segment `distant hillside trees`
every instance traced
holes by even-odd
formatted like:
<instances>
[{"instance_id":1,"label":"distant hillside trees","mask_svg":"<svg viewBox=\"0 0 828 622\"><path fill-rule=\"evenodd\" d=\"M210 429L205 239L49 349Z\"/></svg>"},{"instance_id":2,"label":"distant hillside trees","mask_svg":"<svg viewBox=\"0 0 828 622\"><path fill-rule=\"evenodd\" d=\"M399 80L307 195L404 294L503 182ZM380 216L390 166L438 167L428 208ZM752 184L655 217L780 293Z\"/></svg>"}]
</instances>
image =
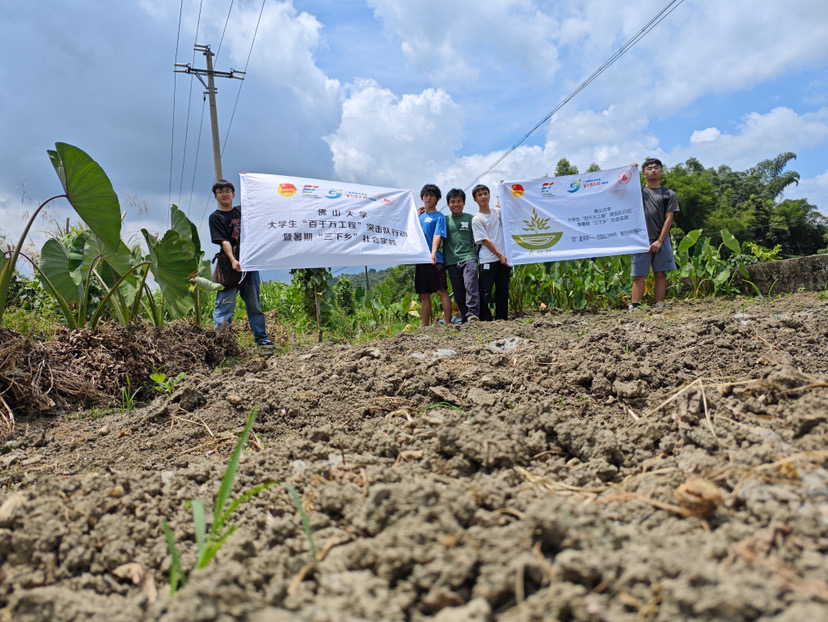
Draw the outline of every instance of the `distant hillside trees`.
<instances>
[{"instance_id":1,"label":"distant hillside trees","mask_svg":"<svg viewBox=\"0 0 828 622\"><path fill-rule=\"evenodd\" d=\"M727 229L741 242L752 242L768 249L780 244L782 256L794 256L814 254L828 247L828 220L807 199L779 200L784 190L793 184L798 184L800 177L796 171L786 170L788 163L797 157L793 152L785 152L772 159L764 160L746 171L735 171L724 165L717 168L704 168L695 157L666 170L661 184L672 189L678 194L680 210L675 219L676 226L683 232L702 228L706 234L714 235L722 229Z\"/></svg>"}]
</instances>

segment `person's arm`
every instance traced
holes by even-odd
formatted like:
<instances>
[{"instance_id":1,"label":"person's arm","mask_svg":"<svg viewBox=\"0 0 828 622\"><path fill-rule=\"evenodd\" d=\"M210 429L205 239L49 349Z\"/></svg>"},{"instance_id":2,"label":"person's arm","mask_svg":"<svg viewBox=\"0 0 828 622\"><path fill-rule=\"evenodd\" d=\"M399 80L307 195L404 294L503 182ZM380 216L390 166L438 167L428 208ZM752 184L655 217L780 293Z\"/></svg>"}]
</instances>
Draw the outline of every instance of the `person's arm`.
<instances>
[{"instance_id":1,"label":"person's arm","mask_svg":"<svg viewBox=\"0 0 828 622\"><path fill-rule=\"evenodd\" d=\"M674 212L668 212L666 215L665 221L660 234L657 240L651 244L649 251L653 253L658 252L662 246L664 241L667 237L672 226L674 218Z\"/></svg>"},{"instance_id":2,"label":"person's arm","mask_svg":"<svg viewBox=\"0 0 828 622\"><path fill-rule=\"evenodd\" d=\"M241 272L240 262L234 257L231 243L227 240L223 240L221 243L221 247L226 256L230 259L231 265L233 270Z\"/></svg>"},{"instance_id":3,"label":"person's arm","mask_svg":"<svg viewBox=\"0 0 828 622\"><path fill-rule=\"evenodd\" d=\"M508 265L505 255L500 252L492 240L487 237L488 235L484 222L477 216L474 216L472 223L472 228L474 243L482 245L496 256L502 265ZM497 213L497 217L499 218L501 214Z\"/></svg>"},{"instance_id":4,"label":"person's arm","mask_svg":"<svg viewBox=\"0 0 828 622\"><path fill-rule=\"evenodd\" d=\"M437 265L437 255L440 245L442 238L442 236L438 234L434 234L432 241L432 245L431 254L432 264Z\"/></svg>"},{"instance_id":5,"label":"person's arm","mask_svg":"<svg viewBox=\"0 0 828 622\"><path fill-rule=\"evenodd\" d=\"M487 238L483 239L481 243L498 258L499 262L503 264L508 266L507 258L497 248L492 241Z\"/></svg>"}]
</instances>

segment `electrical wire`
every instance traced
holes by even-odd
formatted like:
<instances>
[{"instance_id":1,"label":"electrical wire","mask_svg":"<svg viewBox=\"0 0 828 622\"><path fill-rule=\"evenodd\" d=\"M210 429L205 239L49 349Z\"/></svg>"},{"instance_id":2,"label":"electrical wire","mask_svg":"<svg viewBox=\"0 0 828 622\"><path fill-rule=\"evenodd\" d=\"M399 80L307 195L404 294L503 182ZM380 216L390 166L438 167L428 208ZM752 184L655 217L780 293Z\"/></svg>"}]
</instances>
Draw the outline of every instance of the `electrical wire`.
<instances>
[{"instance_id":1,"label":"electrical wire","mask_svg":"<svg viewBox=\"0 0 828 622\"><path fill-rule=\"evenodd\" d=\"M218 57L220 53L223 42L230 18L234 2L234 0L231 0L230 6L228 12L225 22L220 41L219 45L216 52L216 56L215 60L218 61Z\"/></svg>"},{"instance_id":2,"label":"electrical wire","mask_svg":"<svg viewBox=\"0 0 828 622\"><path fill-rule=\"evenodd\" d=\"M175 125L176 95L177 89L176 73L173 71L173 90L172 111L171 134L170 157L169 176L168 203L171 203L173 176ZM174 57L174 63L177 62L179 49L184 0L181 0L180 5L178 23L178 27L175 50Z\"/></svg>"},{"instance_id":3,"label":"electrical wire","mask_svg":"<svg viewBox=\"0 0 828 622\"><path fill-rule=\"evenodd\" d=\"M191 76L186 119L184 146L182 156L181 175L179 189L178 203L180 204L181 200L181 196L183 189L183 183L185 168L187 147L189 131L189 124L192 100L193 82L193 77ZM192 63L195 64L195 45L197 45L200 22L203 4L203 0L200 1L195 34L194 50L193 52Z\"/></svg>"},{"instance_id":4,"label":"electrical wire","mask_svg":"<svg viewBox=\"0 0 828 622\"><path fill-rule=\"evenodd\" d=\"M243 71L246 74L261 21L265 5L267 0L262 0L262 4L251 42L250 48ZM225 136L221 151L221 155L223 156L238 104L244 80L243 79L240 83L230 120Z\"/></svg>"},{"instance_id":5,"label":"electrical wire","mask_svg":"<svg viewBox=\"0 0 828 622\"><path fill-rule=\"evenodd\" d=\"M229 137L230 132L238 105L242 88L245 80L241 80L234 105L222 145L220 154L223 158L224 153ZM243 73L246 74L261 21L265 5L267 0L262 0L262 3L256 25L251 42L250 47L244 68ZM208 196L205 205L200 223L202 224L212 197Z\"/></svg>"},{"instance_id":6,"label":"electrical wire","mask_svg":"<svg viewBox=\"0 0 828 622\"><path fill-rule=\"evenodd\" d=\"M643 27L594 72L516 142L491 165L466 186L465 190L469 190L472 186L491 171L522 144L540 127L545 123L566 104L596 79L647 34L653 29L685 0L672 0L663 8Z\"/></svg>"},{"instance_id":7,"label":"electrical wire","mask_svg":"<svg viewBox=\"0 0 828 622\"><path fill-rule=\"evenodd\" d=\"M205 94L203 101L200 123L199 125L198 140L195 152L195 161L193 165L193 173L190 196L187 209L187 215L189 216L194 191L199 154L200 152L200 143L203 132L204 114L206 107L206 96Z\"/></svg>"}]
</instances>

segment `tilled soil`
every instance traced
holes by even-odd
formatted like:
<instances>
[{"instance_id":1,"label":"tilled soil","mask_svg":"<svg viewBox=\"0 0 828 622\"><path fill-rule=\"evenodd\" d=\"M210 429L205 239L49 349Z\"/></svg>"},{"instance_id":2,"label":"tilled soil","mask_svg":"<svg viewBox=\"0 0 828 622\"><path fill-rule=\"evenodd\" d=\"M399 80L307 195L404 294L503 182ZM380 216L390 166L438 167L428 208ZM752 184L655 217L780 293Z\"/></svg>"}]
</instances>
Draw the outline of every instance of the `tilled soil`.
<instances>
[{"instance_id":1,"label":"tilled soil","mask_svg":"<svg viewBox=\"0 0 828 622\"><path fill-rule=\"evenodd\" d=\"M665 310L542 315L510 321L432 328L360 346L328 344L206 371L192 370L175 391L131 412L95 418L89 413L18 417L15 433L0 456L5 490L0 496L0 619L69 621L214 620L353 622L360 620L667 620L696 619L816 621L828 615L828 302L809 293L769 301L674 302ZM242 504L230 520L237 528L208 567L192 573L188 583L171 597L167 580L171 561L161 524L164 518L175 533L186 572L196 563L191 498L210 509L236 439L253 407L259 413L236 479L235 497L270 479L292 484L299 493L318 550L316 562L299 513L285 488L274 485Z\"/></svg>"}]
</instances>

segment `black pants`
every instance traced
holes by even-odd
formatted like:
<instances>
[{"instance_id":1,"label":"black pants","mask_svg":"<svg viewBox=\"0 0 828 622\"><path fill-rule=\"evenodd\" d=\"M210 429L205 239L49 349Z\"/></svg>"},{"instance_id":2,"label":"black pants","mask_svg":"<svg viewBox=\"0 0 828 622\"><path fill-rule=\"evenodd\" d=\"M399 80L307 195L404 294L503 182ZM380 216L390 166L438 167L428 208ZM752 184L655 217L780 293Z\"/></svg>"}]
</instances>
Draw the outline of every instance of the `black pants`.
<instances>
[{"instance_id":1,"label":"black pants","mask_svg":"<svg viewBox=\"0 0 828 622\"><path fill-rule=\"evenodd\" d=\"M511 267L503 264L498 261L480 265L480 275L479 279L481 300L481 309L480 320L489 321L493 319L504 320L508 319L508 309L509 287L511 272ZM492 291L494 287L495 317L493 318L490 311L489 305L492 300Z\"/></svg>"}]
</instances>

